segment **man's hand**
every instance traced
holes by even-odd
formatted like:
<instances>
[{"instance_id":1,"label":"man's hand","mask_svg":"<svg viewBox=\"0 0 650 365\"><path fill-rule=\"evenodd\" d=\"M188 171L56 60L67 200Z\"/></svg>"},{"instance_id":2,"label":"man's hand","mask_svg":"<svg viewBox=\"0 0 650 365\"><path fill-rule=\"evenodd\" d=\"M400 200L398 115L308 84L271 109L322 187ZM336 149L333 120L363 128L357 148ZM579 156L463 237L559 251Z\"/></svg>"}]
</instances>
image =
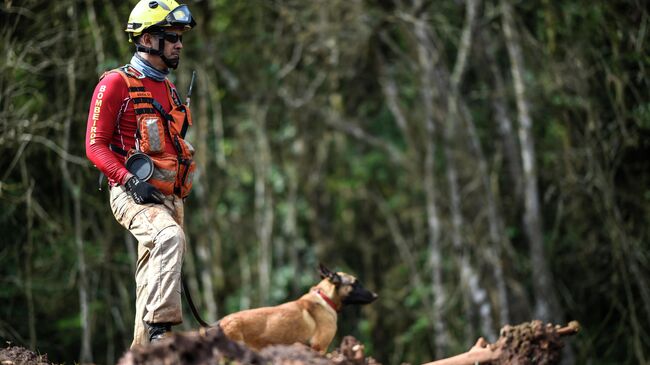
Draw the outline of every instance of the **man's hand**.
<instances>
[{"instance_id":1,"label":"man's hand","mask_svg":"<svg viewBox=\"0 0 650 365\"><path fill-rule=\"evenodd\" d=\"M138 204L144 204L151 203L162 204L164 199L164 195L156 188L150 184L144 181L141 181L137 176L132 176L127 181L125 185L127 192L134 200Z\"/></svg>"}]
</instances>

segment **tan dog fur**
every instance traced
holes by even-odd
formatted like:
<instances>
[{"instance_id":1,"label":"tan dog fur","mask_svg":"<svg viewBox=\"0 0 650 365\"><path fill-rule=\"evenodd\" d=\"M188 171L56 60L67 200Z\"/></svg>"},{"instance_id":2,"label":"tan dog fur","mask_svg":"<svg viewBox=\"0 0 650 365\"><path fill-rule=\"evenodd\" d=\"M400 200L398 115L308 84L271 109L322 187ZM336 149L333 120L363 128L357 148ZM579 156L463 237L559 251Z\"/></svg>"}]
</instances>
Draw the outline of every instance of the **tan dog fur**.
<instances>
[{"instance_id":1,"label":"tan dog fur","mask_svg":"<svg viewBox=\"0 0 650 365\"><path fill-rule=\"evenodd\" d=\"M267 345L301 343L308 344L315 350L324 353L335 336L337 329L337 311L317 292L318 290L332 301L338 310L345 304L366 304L375 300L377 295L363 288L354 276L342 272L334 273L321 266L321 275L325 278L299 299L272 307L266 307L241 311L229 315L220 320L218 324L229 339L242 342L252 349L259 350ZM351 303L345 303L346 298L355 297Z\"/></svg>"}]
</instances>

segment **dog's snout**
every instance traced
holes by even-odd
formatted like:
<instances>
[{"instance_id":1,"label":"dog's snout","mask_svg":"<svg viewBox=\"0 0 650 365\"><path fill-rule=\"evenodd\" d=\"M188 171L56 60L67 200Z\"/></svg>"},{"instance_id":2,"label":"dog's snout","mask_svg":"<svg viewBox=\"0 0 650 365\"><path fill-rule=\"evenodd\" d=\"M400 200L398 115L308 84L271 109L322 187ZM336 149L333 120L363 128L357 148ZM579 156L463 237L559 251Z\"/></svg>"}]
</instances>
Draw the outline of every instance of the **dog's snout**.
<instances>
[{"instance_id":1,"label":"dog's snout","mask_svg":"<svg viewBox=\"0 0 650 365\"><path fill-rule=\"evenodd\" d=\"M377 294L367 289L357 280L352 286L353 290L343 299L343 304L368 304L372 302L378 298Z\"/></svg>"},{"instance_id":2,"label":"dog's snout","mask_svg":"<svg viewBox=\"0 0 650 365\"><path fill-rule=\"evenodd\" d=\"M370 301L368 302L372 302L376 300L377 298L378 300L378 294L374 292L370 292L372 291L368 292L370 293Z\"/></svg>"}]
</instances>

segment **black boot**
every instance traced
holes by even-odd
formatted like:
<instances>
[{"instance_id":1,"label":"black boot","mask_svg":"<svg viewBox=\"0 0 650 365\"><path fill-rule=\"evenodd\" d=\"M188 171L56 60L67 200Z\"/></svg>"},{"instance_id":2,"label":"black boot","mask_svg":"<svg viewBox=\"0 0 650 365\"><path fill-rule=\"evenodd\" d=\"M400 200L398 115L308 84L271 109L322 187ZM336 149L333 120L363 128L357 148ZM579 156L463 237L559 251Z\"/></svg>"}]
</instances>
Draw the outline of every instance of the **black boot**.
<instances>
[{"instance_id":1,"label":"black boot","mask_svg":"<svg viewBox=\"0 0 650 365\"><path fill-rule=\"evenodd\" d=\"M152 343L159 341L164 338L168 336L171 331L171 323L146 323L148 329L149 335L149 341Z\"/></svg>"}]
</instances>

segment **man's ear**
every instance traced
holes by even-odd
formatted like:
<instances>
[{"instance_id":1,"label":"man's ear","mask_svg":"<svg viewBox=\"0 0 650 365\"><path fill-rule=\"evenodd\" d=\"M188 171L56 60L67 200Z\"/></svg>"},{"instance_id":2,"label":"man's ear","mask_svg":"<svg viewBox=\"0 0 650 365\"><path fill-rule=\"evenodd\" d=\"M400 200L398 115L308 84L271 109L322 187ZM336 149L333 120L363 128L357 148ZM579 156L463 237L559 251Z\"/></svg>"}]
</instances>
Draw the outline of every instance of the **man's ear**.
<instances>
[{"instance_id":1,"label":"man's ear","mask_svg":"<svg viewBox=\"0 0 650 365\"><path fill-rule=\"evenodd\" d=\"M155 36L150 33L143 33L140 38L140 44L146 47L154 48Z\"/></svg>"},{"instance_id":2,"label":"man's ear","mask_svg":"<svg viewBox=\"0 0 650 365\"><path fill-rule=\"evenodd\" d=\"M322 263L319 263L319 271L322 279L327 278L330 282L336 286L341 285L342 281L341 277L336 273L331 271L325 267Z\"/></svg>"}]
</instances>

